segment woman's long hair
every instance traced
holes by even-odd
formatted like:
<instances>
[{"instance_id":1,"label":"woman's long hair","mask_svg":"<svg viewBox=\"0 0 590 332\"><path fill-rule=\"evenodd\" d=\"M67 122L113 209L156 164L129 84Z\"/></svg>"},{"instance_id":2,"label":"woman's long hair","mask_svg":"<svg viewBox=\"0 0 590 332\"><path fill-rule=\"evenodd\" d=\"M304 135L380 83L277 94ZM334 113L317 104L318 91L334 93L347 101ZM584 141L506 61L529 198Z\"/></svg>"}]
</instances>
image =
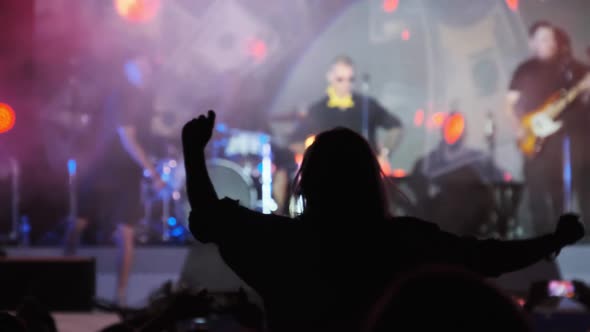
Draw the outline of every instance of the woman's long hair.
<instances>
[{"instance_id":1,"label":"woman's long hair","mask_svg":"<svg viewBox=\"0 0 590 332\"><path fill-rule=\"evenodd\" d=\"M305 152L301 167L296 176L295 192L302 196L304 205L303 214L342 215L361 216L374 219L381 219L390 217L387 194L380 165L373 150L365 139L350 129L342 128L336 128L317 135L314 142Z\"/></svg>"}]
</instances>

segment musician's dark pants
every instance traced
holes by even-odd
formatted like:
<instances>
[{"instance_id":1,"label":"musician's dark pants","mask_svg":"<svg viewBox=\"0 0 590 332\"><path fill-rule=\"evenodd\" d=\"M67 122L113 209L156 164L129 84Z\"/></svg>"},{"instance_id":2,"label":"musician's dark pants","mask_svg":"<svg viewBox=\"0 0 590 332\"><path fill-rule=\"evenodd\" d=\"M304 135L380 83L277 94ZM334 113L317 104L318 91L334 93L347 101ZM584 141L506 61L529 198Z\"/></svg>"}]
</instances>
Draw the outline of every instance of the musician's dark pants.
<instances>
[{"instance_id":1,"label":"musician's dark pants","mask_svg":"<svg viewBox=\"0 0 590 332\"><path fill-rule=\"evenodd\" d=\"M546 141L541 151L534 158L525 160L524 167L524 175L529 201L529 209L535 231L539 235L553 231L559 216L564 211L563 160L563 138L561 135L550 138Z\"/></svg>"},{"instance_id":2,"label":"musician's dark pants","mask_svg":"<svg viewBox=\"0 0 590 332\"><path fill-rule=\"evenodd\" d=\"M575 192L579 209L582 217L588 230L590 227L590 137L585 137L588 135L579 135L577 136L572 136L571 159L572 157L573 189Z\"/></svg>"}]
</instances>

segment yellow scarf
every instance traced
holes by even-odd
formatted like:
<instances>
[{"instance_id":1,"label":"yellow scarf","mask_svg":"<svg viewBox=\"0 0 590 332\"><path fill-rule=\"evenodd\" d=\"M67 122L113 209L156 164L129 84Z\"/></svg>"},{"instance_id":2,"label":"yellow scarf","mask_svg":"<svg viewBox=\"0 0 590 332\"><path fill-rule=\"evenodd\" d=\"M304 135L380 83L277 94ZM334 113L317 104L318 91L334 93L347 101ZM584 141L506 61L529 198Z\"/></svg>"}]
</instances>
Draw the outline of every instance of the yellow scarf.
<instances>
[{"instance_id":1,"label":"yellow scarf","mask_svg":"<svg viewBox=\"0 0 590 332\"><path fill-rule=\"evenodd\" d=\"M333 87L331 87L331 86L327 88L326 92L328 96L327 107L330 108L337 108L341 110L345 110L354 107L354 101L351 95L344 97L339 97L336 93Z\"/></svg>"}]
</instances>

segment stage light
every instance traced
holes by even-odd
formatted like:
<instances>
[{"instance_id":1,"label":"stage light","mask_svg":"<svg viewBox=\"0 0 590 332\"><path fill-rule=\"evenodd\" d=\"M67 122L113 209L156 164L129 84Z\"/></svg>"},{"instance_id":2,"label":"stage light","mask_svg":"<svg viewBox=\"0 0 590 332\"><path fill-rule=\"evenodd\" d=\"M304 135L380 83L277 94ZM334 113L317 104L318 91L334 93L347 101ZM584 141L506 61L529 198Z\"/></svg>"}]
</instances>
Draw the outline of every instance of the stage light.
<instances>
[{"instance_id":1,"label":"stage light","mask_svg":"<svg viewBox=\"0 0 590 332\"><path fill-rule=\"evenodd\" d=\"M414 119L414 125L417 127L419 127L423 125L424 121L425 113L423 109L418 109L415 114Z\"/></svg>"},{"instance_id":2,"label":"stage light","mask_svg":"<svg viewBox=\"0 0 590 332\"><path fill-rule=\"evenodd\" d=\"M304 143L305 149L306 149L313 144L315 140L315 136L313 135L307 137ZM301 165L304 157L304 154L302 153L296 153L294 157L295 163L299 166Z\"/></svg>"},{"instance_id":3,"label":"stage light","mask_svg":"<svg viewBox=\"0 0 590 332\"><path fill-rule=\"evenodd\" d=\"M393 171L390 164L389 160L386 158L379 157L378 159L381 170L382 173L386 176L393 176Z\"/></svg>"},{"instance_id":4,"label":"stage light","mask_svg":"<svg viewBox=\"0 0 590 332\"><path fill-rule=\"evenodd\" d=\"M69 159L67 164L68 170L68 174L71 176L75 175L77 170L77 163L75 159Z\"/></svg>"},{"instance_id":5,"label":"stage light","mask_svg":"<svg viewBox=\"0 0 590 332\"><path fill-rule=\"evenodd\" d=\"M430 129L443 127L442 126L447 117L447 113L445 112L434 112L436 113L432 114L428 120L427 124L427 128Z\"/></svg>"},{"instance_id":6,"label":"stage light","mask_svg":"<svg viewBox=\"0 0 590 332\"><path fill-rule=\"evenodd\" d=\"M259 63L264 61L266 58L268 54L268 48L266 43L264 40L257 38L253 38L248 45L248 53L255 61Z\"/></svg>"},{"instance_id":7,"label":"stage light","mask_svg":"<svg viewBox=\"0 0 590 332\"><path fill-rule=\"evenodd\" d=\"M178 238L182 237L185 233L185 229L182 227L176 227L170 232L172 237Z\"/></svg>"},{"instance_id":8,"label":"stage light","mask_svg":"<svg viewBox=\"0 0 590 332\"><path fill-rule=\"evenodd\" d=\"M399 4L399 0L384 0L383 3L383 10L387 13L391 13L395 12L398 8Z\"/></svg>"},{"instance_id":9,"label":"stage light","mask_svg":"<svg viewBox=\"0 0 590 332\"><path fill-rule=\"evenodd\" d=\"M9 131L14 127L16 119L15 113L14 111L8 104L0 103L0 134L5 133Z\"/></svg>"},{"instance_id":10,"label":"stage light","mask_svg":"<svg viewBox=\"0 0 590 332\"><path fill-rule=\"evenodd\" d=\"M294 160L297 165L301 165L303 160L304 154L300 153L296 154L295 153Z\"/></svg>"},{"instance_id":11,"label":"stage light","mask_svg":"<svg viewBox=\"0 0 590 332\"><path fill-rule=\"evenodd\" d=\"M407 172L403 169L399 168L395 169L391 173L393 177L398 178L402 178L406 176L407 176Z\"/></svg>"},{"instance_id":12,"label":"stage light","mask_svg":"<svg viewBox=\"0 0 590 332\"><path fill-rule=\"evenodd\" d=\"M314 135L310 135L312 136L307 137L304 143L306 149L313 144L315 140L315 136Z\"/></svg>"},{"instance_id":13,"label":"stage light","mask_svg":"<svg viewBox=\"0 0 590 332\"><path fill-rule=\"evenodd\" d=\"M228 126L224 123L218 123L216 126L216 130L221 133L226 133L228 130Z\"/></svg>"},{"instance_id":14,"label":"stage light","mask_svg":"<svg viewBox=\"0 0 590 332\"><path fill-rule=\"evenodd\" d=\"M443 130L444 134L444 139L447 144L451 145L457 143L463 135L465 128L465 120L463 115L457 113L450 116L445 122Z\"/></svg>"},{"instance_id":15,"label":"stage light","mask_svg":"<svg viewBox=\"0 0 590 332\"><path fill-rule=\"evenodd\" d=\"M114 0L114 4L118 14L122 17L132 22L145 22L149 21L155 17L161 5L160 0Z\"/></svg>"},{"instance_id":16,"label":"stage light","mask_svg":"<svg viewBox=\"0 0 590 332\"><path fill-rule=\"evenodd\" d=\"M403 41L407 41L410 40L411 34L410 35L410 30L406 28L406 29L403 30L401 34L401 37Z\"/></svg>"},{"instance_id":17,"label":"stage light","mask_svg":"<svg viewBox=\"0 0 590 332\"><path fill-rule=\"evenodd\" d=\"M510 10L514 12L518 12L519 6L519 0L505 0L506 4Z\"/></svg>"}]
</instances>

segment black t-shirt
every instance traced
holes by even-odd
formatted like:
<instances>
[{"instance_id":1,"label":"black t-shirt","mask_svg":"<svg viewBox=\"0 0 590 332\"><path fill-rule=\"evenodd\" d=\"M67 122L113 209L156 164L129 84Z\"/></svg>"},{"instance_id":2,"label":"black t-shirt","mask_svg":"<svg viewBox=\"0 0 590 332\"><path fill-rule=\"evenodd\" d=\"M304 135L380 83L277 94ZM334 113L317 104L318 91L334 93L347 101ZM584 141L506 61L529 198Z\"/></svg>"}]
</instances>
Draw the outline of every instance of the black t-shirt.
<instances>
[{"instance_id":1,"label":"black t-shirt","mask_svg":"<svg viewBox=\"0 0 590 332\"><path fill-rule=\"evenodd\" d=\"M361 95L353 94L354 107L346 109L333 108L327 107L328 97L325 97L311 106L308 116L300 124L297 128L294 134L293 140L297 141L301 141L311 135L315 135L327 130L337 127L346 127L362 135L363 115L363 103L364 99ZM402 124L398 118L386 110L375 100L369 97L368 100L368 139L372 147L376 150L376 128L379 127L386 129L401 127Z\"/></svg>"},{"instance_id":2,"label":"black t-shirt","mask_svg":"<svg viewBox=\"0 0 590 332\"><path fill-rule=\"evenodd\" d=\"M152 113L152 99L149 89L141 89L133 85L122 75L117 75L107 89L104 108L104 149L101 165L102 173L109 173L112 175L114 171L123 176L133 176L133 178L142 177L142 167L133 159L124 146L119 133L119 128L130 126L135 128L137 137L141 145L145 148L148 144L150 138L148 126Z\"/></svg>"},{"instance_id":3,"label":"black t-shirt","mask_svg":"<svg viewBox=\"0 0 590 332\"><path fill-rule=\"evenodd\" d=\"M549 61L543 61L536 59L530 59L519 65L513 75L509 89L520 92L520 98L516 106L517 115L522 116L538 108L553 95L561 90L571 88L584 76L587 71L587 67L573 59L564 59ZM581 128L584 132L588 127L590 118L588 114L587 106L584 112L584 105L576 101L562 113L560 117L564 122L567 131L578 133Z\"/></svg>"},{"instance_id":4,"label":"black t-shirt","mask_svg":"<svg viewBox=\"0 0 590 332\"><path fill-rule=\"evenodd\" d=\"M236 200L224 199L191 213L189 218L191 232L201 242L213 242L219 246L219 251L224 260L242 279L262 296L266 305L271 331L331 330L338 331L356 331L359 322L364 320L369 309L391 281L413 268L425 264L442 264L459 265L486 276L495 276L527 266L555 251L560 246L553 235L531 240L507 242L461 237L441 231L436 225L415 218L401 217L390 220L371 220L365 215L355 215L343 211L339 215L323 216L304 215L296 219L259 213L240 206Z\"/></svg>"}]
</instances>

